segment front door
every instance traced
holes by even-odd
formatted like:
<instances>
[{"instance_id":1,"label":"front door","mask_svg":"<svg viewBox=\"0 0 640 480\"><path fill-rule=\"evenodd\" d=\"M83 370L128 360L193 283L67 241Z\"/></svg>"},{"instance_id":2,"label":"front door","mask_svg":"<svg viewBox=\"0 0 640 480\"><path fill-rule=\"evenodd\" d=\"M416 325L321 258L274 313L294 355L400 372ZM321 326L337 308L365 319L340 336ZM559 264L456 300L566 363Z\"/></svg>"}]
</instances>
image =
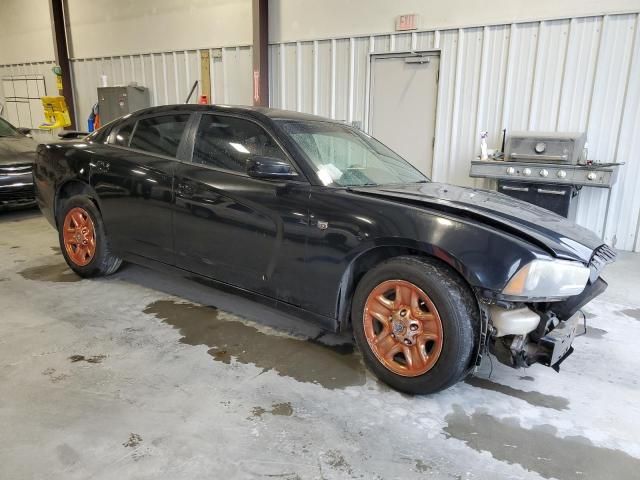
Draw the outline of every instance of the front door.
<instances>
[{"instance_id":1,"label":"front door","mask_svg":"<svg viewBox=\"0 0 640 480\"><path fill-rule=\"evenodd\" d=\"M172 229L172 198L173 177L179 151L190 115L181 113L145 117L123 124L109 136L108 145L95 145L94 150L94 159L92 163L91 182L99 197L102 216L109 240L116 251L140 256L169 264L174 264Z\"/></svg>"},{"instance_id":2,"label":"front door","mask_svg":"<svg viewBox=\"0 0 640 480\"><path fill-rule=\"evenodd\" d=\"M424 174L431 176L432 170L437 98L437 85L439 65L439 57L437 53L395 54L373 55L371 59L371 76L370 80L368 132L410 162Z\"/></svg>"},{"instance_id":3,"label":"front door","mask_svg":"<svg viewBox=\"0 0 640 480\"><path fill-rule=\"evenodd\" d=\"M248 119L231 115L201 114L195 136L192 162L179 165L176 171L176 206L174 219L176 258L179 267L220 281L293 304L300 302L301 285L300 276L304 271L304 252L308 222L307 205L309 186L305 181L286 181L258 179L247 176L245 164L248 158L254 155L268 156L291 161L273 138L263 127Z\"/></svg>"}]
</instances>

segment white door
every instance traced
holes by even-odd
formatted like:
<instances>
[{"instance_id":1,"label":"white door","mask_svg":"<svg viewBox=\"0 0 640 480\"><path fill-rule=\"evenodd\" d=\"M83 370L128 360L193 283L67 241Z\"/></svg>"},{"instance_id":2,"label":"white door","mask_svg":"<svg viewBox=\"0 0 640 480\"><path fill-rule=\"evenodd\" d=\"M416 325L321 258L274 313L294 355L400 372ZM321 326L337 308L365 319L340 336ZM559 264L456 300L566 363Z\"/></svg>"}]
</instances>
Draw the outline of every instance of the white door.
<instances>
[{"instance_id":1,"label":"white door","mask_svg":"<svg viewBox=\"0 0 640 480\"><path fill-rule=\"evenodd\" d=\"M438 82L439 54L428 53L371 55L368 132L410 162L422 172L429 176L432 172Z\"/></svg>"}]
</instances>

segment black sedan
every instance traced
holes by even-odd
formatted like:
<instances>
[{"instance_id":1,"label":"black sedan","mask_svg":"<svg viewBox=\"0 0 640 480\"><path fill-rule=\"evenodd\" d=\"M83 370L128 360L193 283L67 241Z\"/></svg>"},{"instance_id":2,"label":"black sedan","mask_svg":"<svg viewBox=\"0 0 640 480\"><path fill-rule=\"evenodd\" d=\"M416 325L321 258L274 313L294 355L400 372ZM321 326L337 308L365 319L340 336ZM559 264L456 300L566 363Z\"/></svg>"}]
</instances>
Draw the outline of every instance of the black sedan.
<instances>
[{"instance_id":1,"label":"black sedan","mask_svg":"<svg viewBox=\"0 0 640 480\"><path fill-rule=\"evenodd\" d=\"M399 390L415 393L435 392L456 383L476 367L482 356L492 351L500 361L518 368L538 362L555 368L571 353L580 308L607 288L599 273L616 255L596 235L552 213L498 193L434 183L378 141L352 127L315 116L263 108L183 105L150 108L119 119L80 141L39 146L34 174L40 208L58 232L62 250L69 266L83 278L114 273L124 260L188 274L316 321L328 331L351 330L367 365L378 377Z\"/></svg>"},{"instance_id":2,"label":"black sedan","mask_svg":"<svg viewBox=\"0 0 640 480\"><path fill-rule=\"evenodd\" d=\"M32 171L34 158L37 145L33 139L25 135L28 129L17 129L0 117L0 207L31 206L35 205Z\"/></svg>"}]
</instances>

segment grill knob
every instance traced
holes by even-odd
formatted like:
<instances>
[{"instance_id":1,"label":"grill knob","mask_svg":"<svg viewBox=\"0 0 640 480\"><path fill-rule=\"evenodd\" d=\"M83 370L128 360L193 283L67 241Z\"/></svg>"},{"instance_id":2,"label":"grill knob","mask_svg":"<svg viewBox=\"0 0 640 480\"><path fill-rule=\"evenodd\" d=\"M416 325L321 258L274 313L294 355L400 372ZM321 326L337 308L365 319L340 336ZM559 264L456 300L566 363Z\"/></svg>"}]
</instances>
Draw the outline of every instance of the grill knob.
<instances>
[{"instance_id":1,"label":"grill knob","mask_svg":"<svg viewBox=\"0 0 640 480\"><path fill-rule=\"evenodd\" d=\"M597 174L595 172L591 172L587 174L587 179L592 181L596 179L597 178Z\"/></svg>"},{"instance_id":2,"label":"grill knob","mask_svg":"<svg viewBox=\"0 0 640 480\"><path fill-rule=\"evenodd\" d=\"M541 171L540 169L539 175L543 177L547 177L549 173L547 169L542 169Z\"/></svg>"},{"instance_id":3,"label":"grill knob","mask_svg":"<svg viewBox=\"0 0 640 480\"><path fill-rule=\"evenodd\" d=\"M567 174L566 171L562 170L560 170L557 172L557 176L560 178L565 178Z\"/></svg>"},{"instance_id":4,"label":"grill knob","mask_svg":"<svg viewBox=\"0 0 640 480\"><path fill-rule=\"evenodd\" d=\"M510 175L514 175L516 172L514 167L508 167L506 171L507 174Z\"/></svg>"},{"instance_id":5,"label":"grill knob","mask_svg":"<svg viewBox=\"0 0 640 480\"><path fill-rule=\"evenodd\" d=\"M531 174L531 169L529 168L524 168L522 173L526 176L530 176Z\"/></svg>"},{"instance_id":6,"label":"grill knob","mask_svg":"<svg viewBox=\"0 0 640 480\"><path fill-rule=\"evenodd\" d=\"M538 142L535 146L534 148L536 153L541 154L546 150L546 143L542 142Z\"/></svg>"}]
</instances>

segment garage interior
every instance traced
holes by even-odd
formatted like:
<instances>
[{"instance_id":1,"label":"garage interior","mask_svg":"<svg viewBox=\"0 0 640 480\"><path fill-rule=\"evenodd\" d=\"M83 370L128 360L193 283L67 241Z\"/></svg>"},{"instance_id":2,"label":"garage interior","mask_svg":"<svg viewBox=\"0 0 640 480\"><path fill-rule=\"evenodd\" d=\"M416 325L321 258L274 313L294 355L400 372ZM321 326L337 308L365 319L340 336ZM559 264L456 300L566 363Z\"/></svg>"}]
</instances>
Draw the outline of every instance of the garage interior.
<instances>
[{"instance_id":1,"label":"garage interior","mask_svg":"<svg viewBox=\"0 0 640 480\"><path fill-rule=\"evenodd\" d=\"M494 190L504 178L470 175L471 163L481 157L481 131L491 151L502 150L503 136L516 132L585 133L585 155L612 174L603 185L589 186L588 179L564 183L574 190L567 217L594 232L618 251L618 259L603 272L610 288L585 308L586 327L559 373L539 365L515 371L486 356L474 376L440 393L413 397L392 390L367 371L349 334L330 334L301 319L191 280L129 264L110 277L83 280L66 267L56 233L36 208L0 211L0 478L161 478L408 479L413 478L504 479L633 479L640 467L640 395L636 341L640 332L640 137L640 4L637 0L587 1L451 1L167 0L156 1L4 0L0 5L0 115L17 127L31 128L37 142L56 142L58 132L37 129L45 120L40 97L62 93L71 112L72 129L86 131L88 119L102 92L114 87L146 92L149 106L189 103L260 105L314 114L346 122L382 140L434 181ZM60 90L54 66L64 66ZM389 118L398 111L407 122L401 125Z\"/></svg>"}]
</instances>

